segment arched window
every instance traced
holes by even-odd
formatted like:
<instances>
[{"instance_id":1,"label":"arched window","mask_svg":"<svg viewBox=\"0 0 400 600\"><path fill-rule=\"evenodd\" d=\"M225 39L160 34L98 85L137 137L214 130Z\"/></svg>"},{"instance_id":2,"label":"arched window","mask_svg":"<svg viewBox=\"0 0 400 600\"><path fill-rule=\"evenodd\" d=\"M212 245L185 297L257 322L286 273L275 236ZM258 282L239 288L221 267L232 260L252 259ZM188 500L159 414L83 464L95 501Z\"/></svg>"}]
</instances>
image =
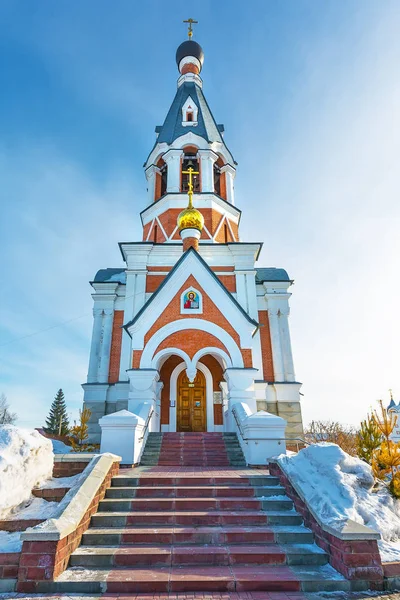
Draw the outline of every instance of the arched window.
<instances>
[{"instance_id":1,"label":"arched window","mask_svg":"<svg viewBox=\"0 0 400 600\"><path fill-rule=\"evenodd\" d=\"M226 199L225 173L221 173L221 169L224 165L224 161L220 155L218 159L214 164L214 192L223 198Z\"/></svg>"},{"instance_id":2,"label":"arched window","mask_svg":"<svg viewBox=\"0 0 400 600\"><path fill-rule=\"evenodd\" d=\"M200 163L197 157L197 149L194 147L188 147L184 149L184 156L182 161L181 186L181 192L187 192L188 190L189 175L184 171L188 171L189 167L192 167L193 171L200 173L199 172ZM192 175L193 191L196 192L200 192L200 174Z\"/></svg>"},{"instance_id":3,"label":"arched window","mask_svg":"<svg viewBox=\"0 0 400 600\"><path fill-rule=\"evenodd\" d=\"M190 96L186 100L182 107L182 126L188 126L190 127L197 126L198 110L197 106Z\"/></svg>"},{"instance_id":4,"label":"arched window","mask_svg":"<svg viewBox=\"0 0 400 600\"><path fill-rule=\"evenodd\" d=\"M167 193L167 165L161 157L157 162L157 166L159 170L156 174L155 191L155 196L154 200L157 200Z\"/></svg>"}]
</instances>

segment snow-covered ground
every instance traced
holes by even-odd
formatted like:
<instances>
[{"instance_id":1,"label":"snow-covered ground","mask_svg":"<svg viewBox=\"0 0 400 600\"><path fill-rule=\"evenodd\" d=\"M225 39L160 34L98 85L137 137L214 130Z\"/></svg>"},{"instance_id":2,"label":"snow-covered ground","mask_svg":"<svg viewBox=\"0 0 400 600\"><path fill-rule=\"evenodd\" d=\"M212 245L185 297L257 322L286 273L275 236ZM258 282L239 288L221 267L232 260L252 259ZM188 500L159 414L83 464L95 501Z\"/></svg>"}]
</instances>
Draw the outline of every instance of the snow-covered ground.
<instances>
[{"instance_id":1,"label":"snow-covered ground","mask_svg":"<svg viewBox=\"0 0 400 600\"><path fill-rule=\"evenodd\" d=\"M377 490L373 489L374 481L371 467L359 459L348 455L335 444L321 443L309 446L295 455L281 455L278 460L307 501L314 512L323 522L334 527L338 521L348 518L367 526L379 532L382 538L379 543L382 560L386 562L400 560L400 501L393 498L386 487L381 484Z\"/></svg>"},{"instance_id":2,"label":"snow-covered ground","mask_svg":"<svg viewBox=\"0 0 400 600\"><path fill-rule=\"evenodd\" d=\"M40 485L52 476L54 456L51 441L45 438L36 431L23 429L10 425L1 425L0 430L0 519L7 518L10 512L20 505L27 502L30 497L32 488Z\"/></svg>"}]
</instances>

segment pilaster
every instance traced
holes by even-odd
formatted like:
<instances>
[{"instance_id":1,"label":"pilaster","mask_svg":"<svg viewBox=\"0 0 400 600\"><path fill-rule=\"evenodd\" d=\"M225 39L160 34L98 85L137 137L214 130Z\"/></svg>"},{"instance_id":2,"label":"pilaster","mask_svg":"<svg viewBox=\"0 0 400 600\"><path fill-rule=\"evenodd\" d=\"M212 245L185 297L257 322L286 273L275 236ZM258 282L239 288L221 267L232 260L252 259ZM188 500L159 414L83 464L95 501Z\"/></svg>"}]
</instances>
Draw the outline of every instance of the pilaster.
<instances>
[{"instance_id":1,"label":"pilaster","mask_svg":"<svg viewBox=\"0 0 400 600\"><path fill-rule=\"evenodd\" d=\"M199 149L198 154L200 158L201 170L201 189L202 193L214 193L214 162L218 159L218 155L211 150L205 149Z\"/></svg>"},{"instance_id":2,"label":"pilaster","mask_svg":"<svg viewBox=\"0 0 400 600\"><path fill-rule=\"evenodd\" d=\"M181 158L183 154L182 150L178 149L170 149L163 155L163 159L167 164L167 193L180 193L180 180L181 174L180 172Z\"/></svg>"},{"instance_id":3,"label":"pilaster","mask_svg":"<svg viewBox=\"0 0 400 600\"><path fill-rule=\"evenodd\" d=\"M101 335L103 315L103 309L94 307L93 312L94 321L93 322L92 337L90 353L89 364L87 379L87 383L92 383L97 382L98 373L100 357L100 351Z\"/></svg>"},{"instance_id":4,"label":"pilaster","mask_svg":"<svg viewBox=\"0 0 400 600\"><path fill-rule=\"evenodd\" d=\"M221 173L225 173L226 181L226 192L227 196L226 200L230 203L234 205L235 204L234 191L234 180L236 173L236 171L231 165L227 164L221 168Z\"/></svg>"},{"instance_id":5,"label":"pilaster","mask_svg":"<svg viewBox=\"0 0 400 600\"><path fill-rule=\"evenodd\" d=\"M109 365L110 359L111 340L112 336L113 316L114 312L113 308L107 308L103 310L103 322L101 338L100 359L100 363L98 373L98 380L100 383L104 383L108 382Z\"/></svg>"}]
</instances>

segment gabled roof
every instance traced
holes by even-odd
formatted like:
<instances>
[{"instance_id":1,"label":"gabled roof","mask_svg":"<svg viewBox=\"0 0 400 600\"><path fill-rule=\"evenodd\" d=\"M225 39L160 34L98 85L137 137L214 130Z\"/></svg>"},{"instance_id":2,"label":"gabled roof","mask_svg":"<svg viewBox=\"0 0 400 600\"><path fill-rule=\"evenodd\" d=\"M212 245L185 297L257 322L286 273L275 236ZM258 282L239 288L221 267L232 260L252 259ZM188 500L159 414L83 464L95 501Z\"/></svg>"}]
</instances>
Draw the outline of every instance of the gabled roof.
<instances>
[{"instance_id":1,"label":"gabled roof","mask_svg":"<svg viewBox=\"0 0 400 600\"><path fill-rule=\"evenodd\" d=\"M281 268L270 267L268 268L256 268L256 283L260 283L270 281L291 281L287 272L287 271Z\"/></svg>"},{"instance_id":2,"label":"gabled roof","mask_svg":"<svg viewBox=\"0 0 400 600\"><path fill-rule=\"evenodd\" d=\"M178 138L186 134L190 131L203 138L210 143L215 142L219 142L225 145L221 134L224 130L224 125L217 125L200 87L193 82L185 82L178 87L176 94L163 125L155 127L158 136L154 146L159 143L166 143L170 145ZM193 127L182 126L182 108L189 95L198 107L197 125Z\"/></svg>"},{"instance_id":3,"label":"gabled roof","mask_svg":"<svg viewBox=\"0 0 400 600\"><path fill-rule=\"evenodd\" d=\"M225 293L229 299L247 320L250 323L257 328L259 327L259 323L251 318L230 292L226 288L204 260L193 248L189 248L177 262L158 288L147 301L131 321L123 326L125 330L129 333L128 328L133 325L160 295L165 287L179 268L190 256L194 256L207 271Z\"/></svg>"}]
</instances>

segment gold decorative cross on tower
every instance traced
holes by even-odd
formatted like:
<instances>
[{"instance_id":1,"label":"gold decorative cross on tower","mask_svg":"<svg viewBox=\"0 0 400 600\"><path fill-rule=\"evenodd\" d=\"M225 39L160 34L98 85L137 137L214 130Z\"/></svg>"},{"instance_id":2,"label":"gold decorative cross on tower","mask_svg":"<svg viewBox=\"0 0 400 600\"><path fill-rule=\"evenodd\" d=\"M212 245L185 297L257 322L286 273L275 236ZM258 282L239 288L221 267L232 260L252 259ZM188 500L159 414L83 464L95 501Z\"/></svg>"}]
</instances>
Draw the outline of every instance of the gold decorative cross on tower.
<instances>
[{"instance_id":1,"label":"gold decorative cross on tower","mask_svg":"<svg viewBox=\"0 0 400 600\"><path fill-rule=\"evenodd\" d=\"M194 171L194 169L190 166L186 171L182 171L182 174L188 174L189 176L188 185L188 189L189 203L188 208L193 208L192 200L193 192L193 183L192 179L193 175L198 175L200 171Z\"/></svg>"},{"instance_id":2,"label":"gold decorative cross on tower","mask_svg":"<svg viewBox=\"0 0 400 600\"><path fill-rule=\"evenodd\" d=\"M188 31L188 35L189 39L191 39L193 35L193 33L192 24L196 24L199 22L195 20L190 18L187 20L182 21L189 24Z\"/></svg>"}]
</instances>

